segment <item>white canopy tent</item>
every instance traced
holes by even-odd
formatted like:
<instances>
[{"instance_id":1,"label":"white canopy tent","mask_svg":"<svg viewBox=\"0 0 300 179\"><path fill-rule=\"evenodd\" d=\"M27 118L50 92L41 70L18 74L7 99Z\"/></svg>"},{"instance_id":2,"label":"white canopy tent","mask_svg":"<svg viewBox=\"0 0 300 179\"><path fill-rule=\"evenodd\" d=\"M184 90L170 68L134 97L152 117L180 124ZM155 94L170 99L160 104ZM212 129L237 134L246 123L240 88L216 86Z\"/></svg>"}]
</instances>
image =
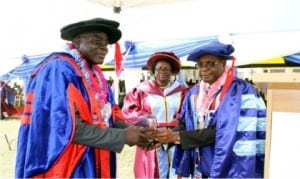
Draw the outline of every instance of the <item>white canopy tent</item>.
<instances>
[{"instance_id":1,"label":"white canopy tent","mask_svg":"<svg viewBox=\"0 0 300 179\"><path fill-rule=\"evenodd\" d=\"M299 52L300 48L300 24L297 20L300 16L300 14L297 8L300 4L297 0L253 0L249 1L231 0L222 1L218 0L212 0L208 1L204 0L174 0L162 1L156 0L152 1L134 0L116 0L112 1L106 0L91 0L89 1L104 5L113 11L116 7L121 9L119 13L112 17L121 22L121 27L125 35L122 40L131 40L138 43L143 43L148 42L153 44L158 43L165 43L165 40L183 39L196 37L217 35L222 42L231 43L235 46L236 50L234 54L237 58L236 65L242 65L256 62L256 61L270 58L284 56Z\"/></svg>"},{"instance_id":2,"label":"white canopy tent","mask_svg":"<svg viewBox=\"0 0 300 179\"><path fill-rule=\"evenodd\" d=\"M233 43L236 49L237 64L245 64L254 62L262 59L292 54L300 51L300 21L300 12L298 9L300 2L296 0L228 0L224 1L220 0L102 0L11 0L0 3L0 20L2 24L0 31L2 42L0 46L2 50L0 56L0 75L22 63L21 58L24 54L31 55L47 53L61 48L63 43L60 39L59 29L66 24L80 20L96 17L102 17L114 19L120 21L123 34L121 41L130 40L136 42L147 42L160 43L160 40L179 39L216 35L224 42ZM118 14L113 11L113 6L119 6L121 10ZM106 60L108 61L112 59L112 55L109 55Z\"/></svg>"}]
</instances>

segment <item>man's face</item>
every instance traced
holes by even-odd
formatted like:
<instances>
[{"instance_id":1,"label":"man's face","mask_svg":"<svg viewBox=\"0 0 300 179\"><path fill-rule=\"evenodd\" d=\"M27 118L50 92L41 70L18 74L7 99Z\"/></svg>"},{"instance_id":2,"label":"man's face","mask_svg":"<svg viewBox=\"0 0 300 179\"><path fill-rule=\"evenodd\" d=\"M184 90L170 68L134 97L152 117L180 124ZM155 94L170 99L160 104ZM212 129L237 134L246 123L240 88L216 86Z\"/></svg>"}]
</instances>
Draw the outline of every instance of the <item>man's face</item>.
<instances>
[{"instance_id":1,"label":"man's face","mask_svg":"<svg viewBox=\"0 0 300 179\"><path fill-rule=\"evenodd\" d=\"M204 82L211 84L218 80L218 79L223 73L225 69L226 61L217 57L213 55L204 55L200 57L199 58L197 64L198 69L199 71L199 75Z\"/></svg>"},{"instance_id":2,"label":"man's face","mask_svg":"<svg viewBox=\"0 0 300 179\"><path fill-rule=\"evenodd\" d=\"M105 56L106 56L108 52L108 47L107 49L108 43L108 38L106 33L100 32L90 32L79 35L73 41L74 46L81 52L82 56L86 59L89 64L103 64Z\"/></svg>"}]
</instances>

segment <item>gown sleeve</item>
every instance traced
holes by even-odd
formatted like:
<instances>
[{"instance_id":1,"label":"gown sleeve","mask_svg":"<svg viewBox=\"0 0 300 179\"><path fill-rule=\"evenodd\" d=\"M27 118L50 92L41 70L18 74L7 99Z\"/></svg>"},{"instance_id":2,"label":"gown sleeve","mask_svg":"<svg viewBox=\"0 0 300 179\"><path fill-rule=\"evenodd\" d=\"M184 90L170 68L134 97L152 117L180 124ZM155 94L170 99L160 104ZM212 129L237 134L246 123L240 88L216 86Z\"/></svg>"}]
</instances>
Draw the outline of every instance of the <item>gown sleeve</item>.
<instances>
[{"instance_id":1,"label":"gown sleeve","mask_svg":"<svg viewBox=\"0 0 300 179\"><path fill-rule=\"evenodd\" d=\"M122 107L123 114L128 121L129 123L136 124L141 118L141 116L150 115L151 113L151 112L145 101L146 95L145 93L137 88L135 88L128 92L124 99L123 109Z\"/></svg>"}]
</instances>

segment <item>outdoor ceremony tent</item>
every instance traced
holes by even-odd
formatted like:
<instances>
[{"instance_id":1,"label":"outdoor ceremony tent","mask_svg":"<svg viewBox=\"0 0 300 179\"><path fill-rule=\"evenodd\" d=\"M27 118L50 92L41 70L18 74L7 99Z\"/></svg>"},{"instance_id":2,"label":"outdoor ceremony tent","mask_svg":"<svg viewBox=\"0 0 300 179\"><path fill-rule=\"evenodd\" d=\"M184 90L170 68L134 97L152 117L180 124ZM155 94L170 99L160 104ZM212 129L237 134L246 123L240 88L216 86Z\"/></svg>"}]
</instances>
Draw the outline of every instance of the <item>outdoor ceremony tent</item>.
<instances>
[{"instance_id":1,"label":"outdoor ceremony tent","mask_svg":"<svg viewBox=\"0 0 300 179\"><path fill-rule=\"evenodd\" d=\"M262 60L288 56L300 52L300 22L298 21L300 14L297 8L300 3L296 0L247 0L243 1L233 0L220 1L216 0L207 1L203 0L155 0L151 1L135 0L118 0L112 1L106 0L28 0L24 1L13 0L0 3L0 10L1 14L0 19L3 25L0 31L2 41L0 58L0 76L6 76L9 72L11 77L15 77L13 72L23 67L28 62L23 62L22 57L25 55L34 59L41 54L47 54L53 51L59 51L64 42L59 38L59 30L62 26L75 21L96 17L102 17L114 19L120 22L120 28L123 33L120 43L124 58L124 68L139 67L145 66L145 61L150 54L157 50L172 50L184 60L186 55L193 49L197 48L206 41L218 39L223 42L233 44L236 49L234 55L237 59L236 65L252 64ZM105 64L114 65L114 47L112 46L109 54L105 60Z\"/></svg>"},{"instance_id":2,"label":"outdoor ceremony tent","mask_svg":"<svg viewBox=\"0 0 300 179\"><path fill-rule=\"evenodd\" d=\"M193 43L193 48L197 48L197 40L212 37L217 38L226 43L232 43L236 49L235 55L237 59L237 65L244 65L271 58L277 58L293 54L299 52L300 32L300 24L297 20L300 16L300 14L296 8L300 3L296 0L253 0L249 1L229 0L224 1L214 0L209 1L201 0L173 0L164 1L156 0L152 1L138 0L117 0L113 1L105 0L89 0L102 5L114 12L111 17L117 20L121 23L121 29L125 35L122 41L128 41L131 46L127 44L126 46L136 49L130 52L124 64L130 66L135 64L139 65L146 61L145 57L149 56L153 51L160 50L171 50L175 50L180 56L192 49L187 49L184 51L175 47L188 42ZM112 61L107 64L113 64Z\"/></svg>"},{"instance_id":3,"label":"outdoor ceremony tent","mask_svg":"<svg viewBox=\"0 0 300 179\"><path fill-rule=\"evenodd\" d=\"M25 80L30 76L33 71L39 64L43 62L44 57L48 55L49 54L40 54L42 55L24 56L22 57L23 61L23 63L22 63L10 71L0 76L0 80L4 80L7 81L14 78L20 78L24 80ZM261 64L272 66L272 64L276 64L278 66L300 66L300 53L296 53L291 55L281 57L273 58L260 61L254 64L249 64L253 67L259 66ZM125 67L132 68L132 67L136 68L140 68L144 67L145 62L144 61L147 57L147 55L143 57L143 53L149 53L147 50L146 52L141 52L134 55L128 55L127 58L129 58L125 62ZM182 56L186 55L187 51L189 51L190 48L185 49L185 45L182 45L181 49L180 47L174 48L174 51L179 50L180 53L181 51ZM109 65L102 65L102 69L108 69L113 70L113 67ZM202 41L201 40L201 44L206 44L209 40L207 39ZM113 65L113 62L110 64ZM199 47L199 45L196 46ZM243 67L243 65L240 66Z\"/></svg>"}]
</instances>

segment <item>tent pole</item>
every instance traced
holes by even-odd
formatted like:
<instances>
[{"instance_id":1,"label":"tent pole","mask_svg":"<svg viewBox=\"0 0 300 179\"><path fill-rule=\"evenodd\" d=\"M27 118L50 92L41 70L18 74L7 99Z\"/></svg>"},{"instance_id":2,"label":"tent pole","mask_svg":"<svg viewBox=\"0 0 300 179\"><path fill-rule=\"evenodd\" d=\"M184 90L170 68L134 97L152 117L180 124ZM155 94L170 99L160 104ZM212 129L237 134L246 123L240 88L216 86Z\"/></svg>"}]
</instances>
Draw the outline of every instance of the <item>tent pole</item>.
<instances>
[{"instance_id":1,"label":"tent pole","mask_svg":"<svg viewBox=\"0 0 300 179\"><path fill-rule=\"evenodd\" d=\"M116 102L116 104L119 104L119 78L118 75L114 81L114 98Z\"/></svg>"}]
</instances>

